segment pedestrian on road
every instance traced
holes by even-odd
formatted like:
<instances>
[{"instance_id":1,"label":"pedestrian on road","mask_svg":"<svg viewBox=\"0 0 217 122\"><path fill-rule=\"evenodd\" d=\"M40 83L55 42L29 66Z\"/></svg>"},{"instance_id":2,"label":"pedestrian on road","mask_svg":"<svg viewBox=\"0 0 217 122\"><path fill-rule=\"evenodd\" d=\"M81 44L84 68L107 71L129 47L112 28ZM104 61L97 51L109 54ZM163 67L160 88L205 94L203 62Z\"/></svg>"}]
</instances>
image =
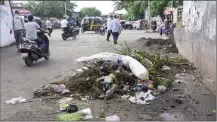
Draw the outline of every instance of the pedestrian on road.
<instances>
[{"instance_id":1,"label":"pedestrian on road","mask_svg":"<svg viewBox=\"0 0 217 122\"><path fill-rule=\"evenodd\" d=\"M25 23L23 19L19 16L19 11L16 10L15 12L14 19L14 35L16 42L17 50L18 48L18 46L23 40L24 27L24 23ZM18 49L17 53L20 51Z\"/></svg>"},{"instance_id":2,"label":"pedestrian on road","mask_svg":"<svg viewBox=\"0 0 217 122\"><path fill-rule=\"evenodd\" d=\"M68 20L67 22L66 18L65 16L63 20L61 20L61 28L67 31L68 33L68 27L67 29L68 25Z\"/></svg>"},{"instance_id":3,"label":"pedestrian on road","mask_svg":"<svg viewBox=\"0 0 217 122\"><path fill-rule=\"evenodd\" d=\"M46 29L47 29L49 33L48 34L50 38L52 31L52 24L50 20L48 19L47 18L46 25Z\"/></svg>"},{"instance_id":4,"label":"pedestrian on road","mask_svg":"<svg viewBox=\"0 0 217 122\"><path fill-rule=\"evenodd\" d=\"M121 31L121 25L119 20L117 16L118 15L114 15L114 18L111 23L111 28L114 41L114 44L117 44L117 42L119 35Z\"/></svg>"},{"instance_id":5,"label":"pedestrian on road","mask_svg":"<svg viewBox=\"0 0 217 122\"><path fill-rule=\"evenodd\" d=\"M112 14L107 20L107 33L108 31L107 36L107 41L109 41L110 36L112 32L111 27L111 23L113 19L113 18Z\"/></svg>"}]
</instances>

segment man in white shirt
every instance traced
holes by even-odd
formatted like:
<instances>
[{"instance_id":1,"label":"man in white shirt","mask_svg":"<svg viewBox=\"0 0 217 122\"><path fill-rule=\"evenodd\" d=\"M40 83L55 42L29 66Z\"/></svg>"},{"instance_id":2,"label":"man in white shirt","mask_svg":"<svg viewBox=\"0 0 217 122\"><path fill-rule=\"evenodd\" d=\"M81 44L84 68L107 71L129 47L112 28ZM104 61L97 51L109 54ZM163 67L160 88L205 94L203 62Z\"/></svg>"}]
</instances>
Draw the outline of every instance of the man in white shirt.
<instances>
[{"instance_id":1,"label":"man in white shirt","mask_svg":"<svg viewBox=\"0 0 217 122\"><path fill-rule=\"evenodd\" d=\"M52 24L48 18L46 22L46 27L49 32L48 34L50 38L52 31Z\"/></svg>"},{"instance_id":2,"label":"man in white shirt","mask_svg":"<svg viewBox=\"0 0 217 122\"><path fill-rule=\"evenodd\" d=\"M109 41L110 36L112 32L111 29L111 23L113 19L113 16L112 15L108 18L107 23L107 33L108 31L107 36L107 41Z\"/></svg>"},{"instance_id":3,"label":"man in white shirt","mask_svg":"<svg viewBox=\"0 0 217 122\"><path fill-rule=\"evenodd\" d=\"M18 45L23 41L24 25L25 22L24 21L19 15L19 11L15 11L14 20L14 35L16 42L17 48L18 50ZM18 52L20 51L16 51Z\"/></svg>"},{"instance_id":4,"label":"man in white shirt","mask_svg":"<svg viewBox=\"0 0 217 122\"><path fill-rule=\"evenodd\" d=\"M114 15L114 18L111 23L111 28L114 41L114 44L117 44L117 42L119 35L121 31L121 25L119 20L117 16L118 15Z\"/></svg>"},{"instance_id":5,"label":"man in white shirt","mask_svg":"<svg viewBox=\"0 0 217 122\"><path fill-rule=\"evenodd\" d=\"M61 27L62 29L66 29L67 28L68 20L67 22L66 18L65 16L63 20L61 20Z\"/></svg>"}]
</instances>

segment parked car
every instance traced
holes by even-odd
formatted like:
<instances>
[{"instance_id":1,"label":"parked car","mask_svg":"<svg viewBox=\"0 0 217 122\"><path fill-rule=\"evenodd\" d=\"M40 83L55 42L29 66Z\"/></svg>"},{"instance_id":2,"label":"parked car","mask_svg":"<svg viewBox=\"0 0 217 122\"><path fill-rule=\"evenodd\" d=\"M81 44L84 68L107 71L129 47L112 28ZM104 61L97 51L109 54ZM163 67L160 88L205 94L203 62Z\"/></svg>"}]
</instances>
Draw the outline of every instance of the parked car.
<instances>
[{"instance_id":1,"label":"parked car","mask_svg":"<svg viewBox=\"0 0 217 122\"><path fill-rule=\"evenodd\" d=\"M142 21L139 20L133 23L133 29L140 30L140 22Z\"/></svg>"}]
</instances>

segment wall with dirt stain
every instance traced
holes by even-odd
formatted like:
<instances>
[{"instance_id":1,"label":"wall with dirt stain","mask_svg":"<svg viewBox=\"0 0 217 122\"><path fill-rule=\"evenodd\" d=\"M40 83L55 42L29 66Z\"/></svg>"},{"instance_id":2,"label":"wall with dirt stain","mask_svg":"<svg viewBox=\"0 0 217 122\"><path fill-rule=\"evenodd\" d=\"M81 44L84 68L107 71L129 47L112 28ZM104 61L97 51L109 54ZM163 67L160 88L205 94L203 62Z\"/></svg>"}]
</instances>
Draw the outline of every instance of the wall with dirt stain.
<instances>
[{"instance_id":1,"label":"wall with dirt stain","mask_svg":"<svg viewBox=\"0 0 217 122\"><path fill-rule=\"evenodd\" d=\"M194 63L201 71L209 76L211 76L216 82L216 1L184 1L183 6L183 28L176 28L174 31L175 42L180 53L190 61Z\"/></svg>"}]
</instances>

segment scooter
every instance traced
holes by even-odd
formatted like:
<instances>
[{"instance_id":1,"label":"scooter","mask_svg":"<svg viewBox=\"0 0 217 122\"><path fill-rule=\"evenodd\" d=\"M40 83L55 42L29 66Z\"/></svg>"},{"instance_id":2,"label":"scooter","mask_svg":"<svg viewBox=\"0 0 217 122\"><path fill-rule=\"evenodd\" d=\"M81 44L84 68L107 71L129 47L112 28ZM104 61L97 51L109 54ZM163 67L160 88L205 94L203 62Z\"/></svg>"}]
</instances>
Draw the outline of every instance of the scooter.
<instances>
[{"instance_id":1,"label":"scooter","mask_svg":"<svg viewBox=\"0 0 217 122\"><path fill-rule=\"evenodd\" d=\"M107 25L105 24L100 28L99 33L100 35L104 35L106 31L107 27Z\"/></svg>"},{"instance_id":2,"label":"scooter","mask_svg":"<svg viewBox=\"0 0 217 122\"><path fill-rule=\"evenodd\" d=\"M67 40L67 38L72 37L74 38L72 39L76 39L76 36L79 34L80 30L79 28L73 28L72 30L68 29L70 30L64 30L66 29L61 30L63 31L62 35L62 39L65 40ZM70 32L71 30L72 32Z\"/></svg>"},{"instance_id":3,"label":"scooter","mask_svg":"<svg viewBox=\"0 0 217 122\"><path fill-rule=\"evenodd\" d=\"M39 32L38 30L38 37L40 37L45 43L45 45L39 45L37 42L27 39L24 38L24 41L20 44L18 49L21 54L22 58L27 66L29 66L29 67L33 65L33 62L35 62L40 59L42 58L46 58L44 59L49 60L50 55L49 46L49 42L48 37L44 34L48 32L40 30ZM47 53L43 53L42 49L43 50L46 49Z\"/></svg>"}]
</instances>

